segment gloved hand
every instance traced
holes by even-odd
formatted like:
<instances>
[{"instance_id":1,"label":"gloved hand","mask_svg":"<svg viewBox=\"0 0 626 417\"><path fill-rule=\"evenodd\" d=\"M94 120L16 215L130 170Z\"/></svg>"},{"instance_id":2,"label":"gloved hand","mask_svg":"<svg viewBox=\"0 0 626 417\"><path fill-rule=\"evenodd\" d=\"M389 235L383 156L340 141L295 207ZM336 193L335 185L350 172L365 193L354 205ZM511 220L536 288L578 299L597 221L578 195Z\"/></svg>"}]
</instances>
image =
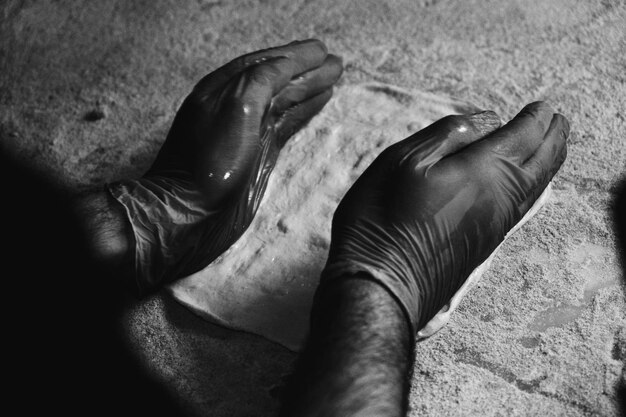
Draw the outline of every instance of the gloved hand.
<instances>
[{"instance_id":1,"label":"gloved hand","mask_svg":"<svg viewBox=\"0 0 626 417\"><path fill-rule=\"evenodd\" d=\"M238 58L201 79L177 113L167 138L151 168L141 179L109 184L108 190L126 209L134 234L135 241L134 260L136 285L140 293L152 290L164 283L200 270L211 262L236 241L251 223L264 193L269 176L284 142L319 112L331 97L333 85L341 75L342 65L340 58L328 54L324 44L316 40L308 40L252 53Z\"/></svg>"},{"instance_id":2,"label":"gloved hand","mask_svg":"<svg viewBox=\"0 0 626 417\"><path fill-rule=\"evenodd\" d=\"M506 234L522 217L545 188L566 157L566 139L569 134L568 121L543 102L527 105L511 122L501 128L498 116L491 111L468 116L448 116L383 151L348 191L334 214L329 257L322 275L321 289L335 280L364 275L385 287L404 309L414 334L424 326L456 292L471 272L486 259L504 238Z\"/></svg>"}]
</instances>

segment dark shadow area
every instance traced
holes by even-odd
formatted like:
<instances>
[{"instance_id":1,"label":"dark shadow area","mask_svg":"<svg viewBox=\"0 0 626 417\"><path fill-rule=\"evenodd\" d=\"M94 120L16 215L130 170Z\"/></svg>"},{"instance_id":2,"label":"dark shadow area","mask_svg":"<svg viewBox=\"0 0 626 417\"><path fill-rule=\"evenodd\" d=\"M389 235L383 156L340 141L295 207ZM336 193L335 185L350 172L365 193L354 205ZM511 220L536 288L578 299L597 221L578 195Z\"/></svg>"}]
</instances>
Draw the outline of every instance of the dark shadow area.
<instances>
[{"instance_id":1,"label":"dark shadow area","mask_svg":"<svg viewBox=\"0 0 626 417\"><path fill-rule=\"evenodd\" d=\"M293 368L297 354L282 345L255 334L231 329L214 323L178 302L168 290L160 291L155 300L132 312L135 319L144 322L131 333L141 347L143 356L149 359L159 370L178 369L180 377L170 378L168 386L193 386L191 390L185 388L179 393L183 400L189 401L198 415L229 416L274 415L279 408L279 400ZM258 293L256 299L245 298L247 311L255 311L259 316L263 316L262 307L282 302L279 298L267 293ZM309 265L315 264L308 259L294 259L289 269L293 275L317 279L319 271ZM301 317L294 312L295 306L289 304L279 316L289 318L279 322L279 328L286 330L295 323L301 323ZM164 341L157 351L142 330L156 325L151 337L163 337ZM185 356L172 361L158 355L174 349ZM262 280L272 274L271 269L259 273L258 279ZM260 317L261 323L265 322L266 317ZM275 311L269 317L276 317ZM308 317L304 325L308 327Z\"/></svg>"},{"instance_id":2,"label":"dark shadow area","mask_svg":"<svg viewBox=\"0 0 626 417\"><path fill-rule=\"evenodd\" d=\"M617 243L618 255L623 273L622 278L626 280L626 175L624 175L614 188L613 192L614 196L612 203L612 217Z\"/></svg>"},{"instance_id":3,"label":"dark shadow area","mask_svg":"<svg viewBox=\"0 0 626 417\"><path fill-rule=\"evenodd\" d=\"M230 329L208 322L179 303L165 290L154 295L135 302L129 311L127 335L142 364L153 371L154 375L185 409L192 416L201 415L242 417L252 415L272 415L276 413L279 403L277 393L283 383L284 376L291 372L296 355L285 348L256 335Z\"/></svg>"},{"instance_id":4,"label":"dark shadow area","mask_svg":"<svg viewBox=\"0 0 626 417\"><path fill-rule=\"evenodd\" d=\"M149 327L154 321L154 315L162 314L168 328L156 329L162 334L172 334L186 358L175 365L180 369L193 369L183 377L196 387L192 395L182 392L194 405L199 415L230 416L273 415L277 412L298 355L284 346L256 334L235 330L215 324L200 314L178 302L169 292L163 291L159 295L159 306L153 303L150 314L147 310L135 312L136 317L144 316ZM309 322L308 313L304 321L297 304L304 301L300 295L294 296L298 303L289 303L295 299L286 300L270 291L261 291L253 296L248 293L237 301L237 307L232 311L235 317L243 311L252 312L260 320L255 324L244 320L251 327L277 335L277 328L289 334L304 325L308 330ZM286 268L292 275L315 282L320 273L312 259L299 258L292 260ZM273 272L269 266L260 270L256 279L265 281ZM147 357L156 357L149 352L151 344L142 339L141 344ZM156 365L166 370L168 363ZM276 327L268 326L268 320L272 323L278 323ZM174 348L171 341L165 350ZM271 309L265 316L263 308ZM243 320L241 315L234 323ZM245 278L242 285L247 285Z\"/></svg>"},{"instance_id":5,"label":"dark shadow area","mask_svg":"<svg viewBox=\"0 0 626 417\"><path fill-rule=\"evenodd\" d=\"M617 241L617 248L619 260L622 270L622 287L626 297L626 175L624 175L614 189L614 198L612 206L612 212L613 224ZM616 395L622 415L626 416L626 380L623 375L618 385ZM617 355L617 359L626 360L626 358L622 356L622 352L626 350L626 346L618 346L616 345L614 349L614 356Z\"/></svg>"},{"instance_id":6,"label":"dark shadow area","mask_svg":"<svg viewBox=\"0 0 626 417\"><path fill-rule=\"evenodd\" d=\"M66 415L183 415L175 401L134 358L133 353L127 349L117 325L123 306L120 288L92 263L86 251L82 233L72 213L68 195L47 176L43 176L0 149L0 179L3 195L0 216L4 223L2 233L2 259L5 272L3 282L5 320L4 339L10 342L5 345L6 364L4 374L10 382L10 388L6 396L5 407L19 410L26 415L57 412Z\"/></svg>"}]
</instances>

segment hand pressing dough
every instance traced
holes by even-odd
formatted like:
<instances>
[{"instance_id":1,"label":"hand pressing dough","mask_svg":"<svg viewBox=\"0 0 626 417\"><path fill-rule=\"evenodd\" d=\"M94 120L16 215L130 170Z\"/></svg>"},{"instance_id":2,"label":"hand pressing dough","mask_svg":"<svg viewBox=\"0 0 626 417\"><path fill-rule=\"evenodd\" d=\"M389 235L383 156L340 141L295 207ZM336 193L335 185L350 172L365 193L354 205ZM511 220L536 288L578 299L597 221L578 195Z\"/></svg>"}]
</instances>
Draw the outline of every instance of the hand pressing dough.
<instances>
[{"instance_id":1,"label":"hand pressing dough","mask_svg":"<svg viewBox=\"0 0 626 417\"><path fill-rule=\"evenodd\" d=\"M282 150L260 207L250 227L234 245L206 268L173 284L169 288L175 299L209 321L231 328L255 333L295 351L300 350L308 333L310 307L328 252L332 216L338 203L351 185L383 149L449 114L462 114L478 111L475 107L452 99L418 91L407 91L394 86L379 84L364 84L339 87L333 98L320 114L290 140ZM460 289L449 305L423 329L419 337L426 337L441 329L469 285ZM474 283L488 265L489 260L475 271L470 282Z\"/></svg>"}]
</instances>

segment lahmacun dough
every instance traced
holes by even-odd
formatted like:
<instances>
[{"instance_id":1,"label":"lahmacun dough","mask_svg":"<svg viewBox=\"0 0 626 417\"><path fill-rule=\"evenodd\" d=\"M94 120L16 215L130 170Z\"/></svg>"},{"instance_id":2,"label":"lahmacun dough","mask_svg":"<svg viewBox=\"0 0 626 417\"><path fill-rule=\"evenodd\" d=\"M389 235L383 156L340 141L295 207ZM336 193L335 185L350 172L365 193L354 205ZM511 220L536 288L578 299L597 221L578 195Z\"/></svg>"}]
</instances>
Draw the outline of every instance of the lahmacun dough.
<instances>
[{"instance_id":1,"label":"lahmacun dough","mask_svg":"<svg viewBox=\"0 0 626 417\"><path fill-rule=\"evenodd\" d=\"M230 249L206 268L173 284L169 288L175 299L209 321L231 328L255 333L295 351L301 348L308 332L310 307L328 252L332 216L339 201L353 183L383 149L449 114L462 114L477 111L473 106L448 98L418 91L409 91L385 84L363 84L338 87L333 98L320 114L290 140L281 152L260 207L250 227Z\"/></svg>"}]
</instances>

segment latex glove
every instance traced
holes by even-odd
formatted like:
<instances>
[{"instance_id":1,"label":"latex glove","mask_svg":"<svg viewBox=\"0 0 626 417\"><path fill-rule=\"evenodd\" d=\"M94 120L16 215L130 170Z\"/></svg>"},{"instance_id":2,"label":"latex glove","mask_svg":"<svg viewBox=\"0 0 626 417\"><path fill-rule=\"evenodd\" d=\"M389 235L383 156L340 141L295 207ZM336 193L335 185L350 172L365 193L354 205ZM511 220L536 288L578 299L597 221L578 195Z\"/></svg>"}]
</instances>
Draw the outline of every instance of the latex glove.
<instances>
[{"instance_id":1,"label":"latex glove","mask_svg":"<svg viewBox=\"0 0 626 417\"><path fill-rule=\"evenodd\" d=\"M566 157L566 137L570 134L567 120L544 103L539 102L528 105L509 123L501 128L498 116L491 111L469 116L448 116L383 151L348 191L334 214L329 256L322 278L322 287L335 280L348 278L357 273L364 274L386 288L397 300L406 313L414 334L424 326L454 294L473 270L487 258L543 191Z\"/></svg>"},{"instance_id":2,"label":"latex glove","mask_svg":"<svg viewBox=\"0 0 626 417\"><path fill-rule=\"evenodd\" d=\"M332 87L342 72L341 58L328 54L324 44L316 40L308 40L252 53L238 58L208 75L198 83L179 109L167 138L151 168L141 179L109 184L110 193L125 207L133 229L135 241L134 260L136 284L140 293L155 289L165 282L196 272L210 263L239 238L252 221L264 193L269 176L275 164L279 152L286 140L323 108L332 95Z\"/></svg>"}]
</instances>

